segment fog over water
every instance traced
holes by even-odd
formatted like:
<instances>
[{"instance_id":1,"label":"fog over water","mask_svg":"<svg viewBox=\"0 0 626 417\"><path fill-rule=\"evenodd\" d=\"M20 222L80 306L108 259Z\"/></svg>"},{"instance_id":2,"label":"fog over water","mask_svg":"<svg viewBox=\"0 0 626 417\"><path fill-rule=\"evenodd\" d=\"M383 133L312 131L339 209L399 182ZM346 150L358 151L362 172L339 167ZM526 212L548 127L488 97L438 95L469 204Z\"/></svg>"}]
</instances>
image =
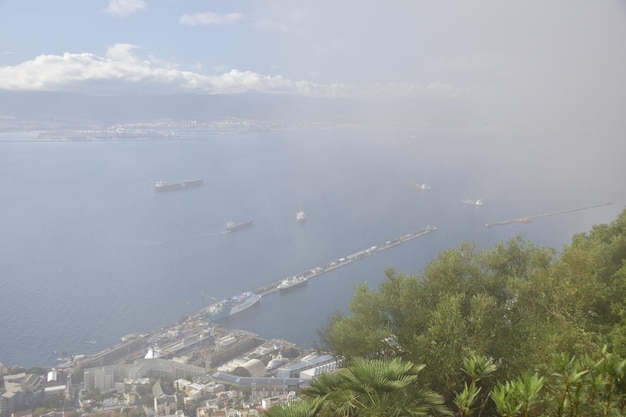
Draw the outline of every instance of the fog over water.
<instances>
[{"instance_id":1,"label":"fog over water","mask_svg":"<svg viewBox=\"0 0 626 417\"><path fill-rule=\"evenodd\" d=\"M439 228L436 232L319 277L290 294L267 296L253 309L228 320L225 325L312 346L318 330L334 310L346 311L355 284L366 282L374 288L383 281L386 267L417 274L441 251L470 239L483 249L516 236L558 249L595 224L612 222L626 205L626 139L626 7L623 1L554 0L402 1L386 4L364 1L293 3L232 2L211 4L114 0L96 6L91 2L30 2L0 0L0 362L11 365L53 365L59 352L92 354L114 344L125 334L148 332L200 309L205 301L225 298L378 244L430 224ZM198 126L205 122L286 128L223 136L182 130L176 139L156 141L83 141L33 142L38 133L74 128L122 130L131 126ZM154 193L154 181L204 177L204 187L171 193ZM486 223L608 203L612 205L538 218L532 223L485 228ZM224 233L225 222L254 218L255 226L232 234ZM430 184L431 190L423 193L409 186L411 181ZM294 221L298 207L308 213L305 225ZM482 199L483 208L460 204L463 199Z\"/></svg>"},{"instance_id":2,"label":"fog over water","mask_svg":"<svg viewBox=\"0 0 626 417\"><path fill-rule=\"evenodd\" d=\"M386 241L433 223L439 231L311 280L307 286L287 294L276 294L263 298L258 306L226 321L225 326L253 331L266 338L279 337L310 347L317 339L316 332L334 310L346 311L355 283L368 282L373 288L383 281L387 266L408 273L419 273L441 250L471 239L483 248L519 235L536 243L560 249L576 233L588 231L593 224L611 222L624 207L625 193L613 176L622 169L619 158L605 154L603 170L586 171L581 158L551 166L544 155L510 152L498 145L509 136L505 133L425 132L397 130L323 129L225 136L184 136L174 141L70 142L42 143L0 142L0 179L3 191L0 246L3 295L0 355L4 364L54 365L55 352L94 353L117 342L125 334L152 331L202 307L204 292L206 303L252 289ZM615 205L537 219L532 223L485 228L484 223L611 202ZM154 180L204 177L204 187L169 193L154 193ZM254 218L255 226L231 234L223 233L227 220L241 221ZM409 186L411 180L430 184L431 190L424 193ZM301 207L308 213L305 225L295 222L295 211ZM483 208L459 203L466 198L485 200Z\"/></svg>"}]
</instances>

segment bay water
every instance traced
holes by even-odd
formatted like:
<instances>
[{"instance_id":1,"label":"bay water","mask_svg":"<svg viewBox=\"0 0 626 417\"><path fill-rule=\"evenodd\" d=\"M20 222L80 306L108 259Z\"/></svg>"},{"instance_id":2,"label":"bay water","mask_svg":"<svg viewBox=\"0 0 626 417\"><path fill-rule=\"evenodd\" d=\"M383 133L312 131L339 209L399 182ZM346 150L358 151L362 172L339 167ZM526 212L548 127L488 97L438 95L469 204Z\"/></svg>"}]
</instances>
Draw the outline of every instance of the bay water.
<instances>
[{"instance_id":1,"label":"bay water","mask_svg":"<svg viewBox=\"0 0 626 417\"><path fill-rule=\"evenodd\" d=\"M166 140L41 142L26 134L3 134L0 139L0 359L5 365L53 366L59 354L93 354L115 344L126 334L150 332L214 302L326 263L433 224L437 231L315 278L297 290L265 296L257 306L228 319L223 325L254 332L263 338L282 338L309 348L318 341L317 332L335 310L347 312L355 284L364 283L375 289L385 278L385 268L392 267L403 273L420 273L440 251L472 239L483 249L519 235L537 244L560 249L576 233L587 232L594 224L611 222L623 208L624 191L611 185L620 158L611 157L595 170L584 169L585 152L573 153L570 159L553 159L510 143L524 143L520 134L393 130L311 129L225 135L197 132ZM485 228L486 223L616 201L613 205L540 218L530 223ZM166 193L154 192L154 181L203 178L204 186ZM225 222L254 219L254 226L226 234ZM308 219L302 225L294 219L297 208L305 211ZM482 208L460 203L466 199L484 199ZM429 183L430 191L419 191L410 182Z\"/></svg>"}]
</instances>

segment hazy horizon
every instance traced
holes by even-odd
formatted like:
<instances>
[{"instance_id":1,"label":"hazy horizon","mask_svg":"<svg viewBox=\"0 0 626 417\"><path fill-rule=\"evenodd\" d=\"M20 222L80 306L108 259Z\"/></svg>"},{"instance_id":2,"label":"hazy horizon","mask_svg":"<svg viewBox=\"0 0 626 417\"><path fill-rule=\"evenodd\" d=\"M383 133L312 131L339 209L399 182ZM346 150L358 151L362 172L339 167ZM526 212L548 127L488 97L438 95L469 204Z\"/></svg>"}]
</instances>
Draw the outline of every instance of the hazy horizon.
<instances>
[{"instance_id":1,"label":"hazy horizon","mask_svg":"<svg viewBox=\"0 0 626 417\"><path fill-rule=\"evenodd\" d=\"M384 5L374 2L321 2L293 4L281 1L270 4L238 1L208 5L199 1L161 2L145 0L112 0L87 3L75 0L39 4L35 9L27 2L5 0L0 2L0 91L28 92L68 92L105 96L185 94L213 95L255 92L291 96L379 101L381 108L387 100L441 100L462 109L464 120L480 125L612 130L625 128L623 110L626 106L626 6L619 0L592 3L579 0L497 2L484 0L470 4L458 1L404 1Z\"/></svg>"},{"instance_id":2,"label":"hazy horizon","mask_svg":"<svg viewBox=\"0 0 626 417\"><path fill-rule=\"evenodd\" d=\"M256 206L273 213L277 199L262 200L266 190L279 183L326 209L333 209L316 179L326 173L323 157L336 169L336 178L327 179L328 187L345 186L337 192L338 205L351 203L341 191L353 189L346 179L359 170L378 173L372 181L391 176L403 199L409 180L430 182L429 177L468 191L459 198L486 198L499 202L502 215L519 208L512 218L541 212L613 201L620 209L625 203L626 145L626 3L621 0L594 2L583 0L514 0L510 1L404 0L387 4L370 1L267 2L234 0L227 2L135 0L62 0L55 2L0 0L0 132L10 138L11 131L55 128L67 120L98 120L109 125L161 118L178 121L241 118L256 120L327 122L343 127L356 123L389 131L351 132L342 152L336 155L337 143L318 132L303 134L283 147L253 140L256 136L213 137L193 142L126 143L156 153L155 160L145 158L145 153L126 154L120 142L29 144L0 142L10 152L0 153L0 182L16 194L0 200L0 209L9 226L29 209L33 220L0 236L0 245L13 249L16 241L25 246L20 258L0 257L15 272L13 277L0 276L1 288L22 281L42 282L48 276L27 273L33 262L26 242L41 231L25 229L41 224L62 236L61 218L73 226L64 205L80 216L80 194L64 187L66 183L89 182L93 167L80 165L90 157L98 167L98 178L108 182L123 165L127 202L147 190L143 203L150 208L160 206L152 200L152 182L162 176L165 163L169 174L177 179L193 158L198 167L216 169L215 184L252 180L267 175L273 180L258 184ZM38 202L33 207L20 198L59 189L69 194L67 200L57 201L57 219ZM145 219L126 223L125 213L109 219L92 200L82 200L96 215L83 219L86 230L102 218L127 226L119 233L130 233ZM376 204L381 224L394 215L394 199L378 200L374 197L363 204ZM289 175L305 166L310 188L295 187ZM592 214L584 213L569 231L591 223ZM77 228L75 246L83 249L84 228ZM99 260L96 252L87 253L96 260L79 265L89 271ZM63 239L53 240L54 250L67 251ZM232 160L220 153L231 146L233 155L244 154ZM270 175L286 165L292 167L276 179ZM96 151L116 148L108 160ZM115 183L110 188L112 203L119 197ZM192 152L196 145L204 146L202 158ZM125 183L137 175L147 184ZM243 178L239 177L250 165L258 168ZM265 158L273 152L282 157L277 161ZM397 142L409 150L398 153ZM58 181L46 188L51 177Z\"/></svg>"}]
</instances>

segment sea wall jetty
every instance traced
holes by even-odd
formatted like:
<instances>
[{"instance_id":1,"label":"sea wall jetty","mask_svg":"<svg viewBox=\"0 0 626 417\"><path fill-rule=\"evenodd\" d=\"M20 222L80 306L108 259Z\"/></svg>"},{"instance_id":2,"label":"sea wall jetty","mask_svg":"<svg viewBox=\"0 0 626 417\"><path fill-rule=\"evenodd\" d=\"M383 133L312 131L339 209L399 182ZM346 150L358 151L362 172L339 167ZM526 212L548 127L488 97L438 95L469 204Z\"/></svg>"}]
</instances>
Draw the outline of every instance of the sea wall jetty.
<instances>
[{"instance_id":1,"label":"sea wall jetty","mask_svg":"<svg viewBox=\"0 0 626 417\"><path fill-rule=\"evenodd\" d=\"M508 225L514 223L520 223L522 224L531 223L534 219L544 217L559 215L572 212L592 209L595 208L612 205L612 201L607 203L601 204L591 206L581 207L570 209L539 214L531 216L527 216L519 218L512 219L500 221L493 223L488 223L484 225L487 227L491 227L495 226Z\"/></svg>"},{"instance_id":2,"label":"sea wall jetty","mask_svg":"<svg viewBox=\"0 0 626 417\"><path fill-rule=\"evenodd\" d=\"M264 296L279 291L278 285L286 279L292 279L295 277L303 277L307 279L313 278L319 276L336 269L350 264L357 261L415 239L421 237L437 230L437 226L429 225L424 228L413 232L402 235L394 239L385 242L337 259L323 265L283 278L268 285L264 286L252 291L257 294Z\"/></svg>"}]
</instances>

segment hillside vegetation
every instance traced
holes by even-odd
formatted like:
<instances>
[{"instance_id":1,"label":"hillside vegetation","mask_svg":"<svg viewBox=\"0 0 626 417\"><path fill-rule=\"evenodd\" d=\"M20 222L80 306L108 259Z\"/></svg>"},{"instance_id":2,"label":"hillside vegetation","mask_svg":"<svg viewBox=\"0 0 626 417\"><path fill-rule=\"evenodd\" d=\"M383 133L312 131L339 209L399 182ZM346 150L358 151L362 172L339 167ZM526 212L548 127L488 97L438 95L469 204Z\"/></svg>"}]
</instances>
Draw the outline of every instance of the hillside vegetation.
<instances>
[{"instance_id":1,"label":"hillside vegetation","mask_svg":"<svg viewBox=\"0 0 626 417\"><path fill-rule=\"evenodd\" d=\"M407 275L389 268L386 281L376 290L364 284L356 287L348 315L334 314L320 334L325 349L344 359L347 367L337 374L316 381L305 394L319 403L308 403L307 413L333 415L472 415L493 416L536 415L623 416L626 405L626 211L610 224L595 225L588 233L578 234L559 252L517 238L482 251L470 242L442 252L420 275ZM374 413L373 400L391 402ZM422 398L421 407L402 402L404 397L414 400ZM409 384L390 384L395 378L400 381L412 380ZM397 370L398 363L409 366ZM393 377L388 374L390 367L394 369Z\"/></svg>"}]
</instances>

